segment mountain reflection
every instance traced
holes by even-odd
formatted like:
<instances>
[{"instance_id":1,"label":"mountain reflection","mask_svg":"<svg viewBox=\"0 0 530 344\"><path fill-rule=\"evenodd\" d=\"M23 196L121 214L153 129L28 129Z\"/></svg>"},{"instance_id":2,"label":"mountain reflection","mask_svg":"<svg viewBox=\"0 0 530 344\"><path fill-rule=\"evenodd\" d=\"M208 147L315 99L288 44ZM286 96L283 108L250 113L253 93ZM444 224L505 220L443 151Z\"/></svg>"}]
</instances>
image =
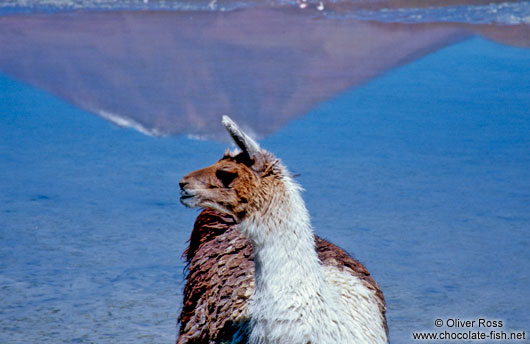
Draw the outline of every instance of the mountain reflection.
<instances>
[{"instance_id":1,"label":"mountain reflection","mask_svg":"<svg viewBox=\"0 0 530 344\"><path fill-rule=\"evenodd\" d=\"M398 24L369 22L350 19L335 20L295 9L249 9L230 12L167 12L145 11L127 12L105 11L0 16L0 71L59 96L70 102L123 126L130 126L150 135L167 135L184 134L212 138L224 136L218 123L222 114L229 114L259 136L265 136L280 128L289 120L304 114L319 103L345 90L367 81L395 67L409 62L478 32L510 44L527 45L528 25L510 26L447 24Z\"/></svg>"}]
</instances>

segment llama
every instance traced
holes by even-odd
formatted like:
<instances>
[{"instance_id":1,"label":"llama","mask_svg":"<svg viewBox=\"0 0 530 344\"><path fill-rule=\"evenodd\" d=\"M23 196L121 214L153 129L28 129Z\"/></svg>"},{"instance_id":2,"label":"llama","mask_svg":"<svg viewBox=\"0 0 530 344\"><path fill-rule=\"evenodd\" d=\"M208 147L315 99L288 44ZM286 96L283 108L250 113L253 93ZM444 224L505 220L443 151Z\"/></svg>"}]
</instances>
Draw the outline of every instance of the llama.
<instances>
[{"instance_id":1,"label":"llama","mask_svg":"<svg viewBox=\"0 0 530 344\"><path fill-rule=\"evenodd\" d=\"M320 344L335 343L387 343L384 301L382 294L363 266L346 255L341 255L342 250L314 236L308 213L300 193L301 189L294 181L285 166L272 154L263 149L225 115L222 122L242 152L226 152L222 159L213 165L186 175L180 182L182 203L189 207L199 207L216 210L232 218L240 233L247 238L251 244L254 256L254 276L253 285L246 279L243 284L247 295L250 284L253 292L247 303L236 300L233 307L244 310L225 324L234 331L234 339L227 338L228 342L241 338L250 344L267 343ZM325 255L319 254L322 247L329 247L328 262ZM212 258L220 252L210 252ZM338 261L333 256L342 256ZM223 250L234 250L228 246ZM217 288L218 295L224 293ZM206 313L199 316L204 320ZM220 236L228 232L220 231ZM190 250L193 244L193 235Z\"/></svg>"}]
</instances>

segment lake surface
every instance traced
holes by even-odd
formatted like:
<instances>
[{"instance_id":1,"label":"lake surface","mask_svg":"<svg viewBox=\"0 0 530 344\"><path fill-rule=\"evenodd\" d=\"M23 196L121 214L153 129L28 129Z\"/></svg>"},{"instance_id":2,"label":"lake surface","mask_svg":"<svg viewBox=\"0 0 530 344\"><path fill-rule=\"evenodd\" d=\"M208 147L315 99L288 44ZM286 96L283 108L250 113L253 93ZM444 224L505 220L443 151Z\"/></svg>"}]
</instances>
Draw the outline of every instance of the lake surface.
<instances>
[{"instance_id":1,"label":"lake surface","mask_svg":"<svg viewBox=\"0 0 530 344\"><path fill-rule=\"evenodd\" d=\"M182 257L197 211L184 208L178 201L178 180L188 172L215 162L229 145L219 120L222 114L230 114L297 173L317 234L344 248L368 267L386 295L391 343L411 343L413 331L436 331L435 318L503 320L503 331L530 331L530 57L529 2L451 1L446 7L433 0L431 8L412 1L330 2L320 11L318 2L299 3L213 2L187 2L85 1L6 1L0 5L0 343L174 343L185 269Z\"/></svg>"}]
</instances>

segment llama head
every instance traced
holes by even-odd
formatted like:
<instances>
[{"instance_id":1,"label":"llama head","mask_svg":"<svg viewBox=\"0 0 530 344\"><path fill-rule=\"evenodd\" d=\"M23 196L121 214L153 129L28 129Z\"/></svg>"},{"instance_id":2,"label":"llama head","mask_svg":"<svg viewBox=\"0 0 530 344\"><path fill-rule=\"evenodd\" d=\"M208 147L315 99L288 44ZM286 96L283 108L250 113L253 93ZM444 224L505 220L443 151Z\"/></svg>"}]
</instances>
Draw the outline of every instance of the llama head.
<instances>
[{"instance_id":1,"label":"llama head","mask_svg":"<svg viewBox=\"0 0 530 344\"><path fill-rule=\"evenodd\" d=\"M241 220L250 214L265 208L270 204L273 196L282 186L282 180L287 174L285 169L274 155L261 148L258 143L241 130L228 116L224 116L222 122L241 151L235 152L227 151L219 161L208 167L191 172L182 178L179 183L181 190L181 203L188 207L194 207L211 208L234 216L237 220Z\"/></svg>"}]
</instances>

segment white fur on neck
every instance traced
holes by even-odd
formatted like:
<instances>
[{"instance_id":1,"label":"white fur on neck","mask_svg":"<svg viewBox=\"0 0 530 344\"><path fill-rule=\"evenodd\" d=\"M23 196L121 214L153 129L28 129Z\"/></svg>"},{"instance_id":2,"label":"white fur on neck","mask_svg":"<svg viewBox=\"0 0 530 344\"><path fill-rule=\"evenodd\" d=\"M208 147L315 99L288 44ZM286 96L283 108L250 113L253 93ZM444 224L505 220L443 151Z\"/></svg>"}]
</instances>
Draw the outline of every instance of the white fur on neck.
<instances>
[{"instance_id":1,"label":"white fur on neck","mask_svg":"<svg viewBox=\"0 0 530 344\"><path fill-rule=\"evenodd\" d=\"M311 329L300 329L300 324L307 323L307 319L299 319L309 310L308 303L322 303L320 300L324 274L315 251L313 233L310 226L309 215L300 196L297 185L288 181L285 185L285 189L275 193L268 207L244 220L241 224L242 230L253 242L255 257L256 280L254 296L250 306L251 324L250 343L308 343ZM292 334L293 338L286 338L286 334Z\"/></svg>"},{"instance_id":2,"label":"white fur on neck","mask_svg":"<svg viewBox=\"0 0 530 344\"><path fill-rule=\"evenodd\" d=\"M301 344L312 343L326 344L337 343L386 343L386 336L382 319L372 292L366 288L358 278L334 268L326 268L322 266L317 255L309 215L300 194L300 187L288 177L284 177L284 189L275 193L268 207L242 221L241 229L253 242L255 255L256 281L254 295L249 309L251 321L250 344L281 343ZM354 301L350 302L353 294Z\"/></svg>"}]
</instances>

